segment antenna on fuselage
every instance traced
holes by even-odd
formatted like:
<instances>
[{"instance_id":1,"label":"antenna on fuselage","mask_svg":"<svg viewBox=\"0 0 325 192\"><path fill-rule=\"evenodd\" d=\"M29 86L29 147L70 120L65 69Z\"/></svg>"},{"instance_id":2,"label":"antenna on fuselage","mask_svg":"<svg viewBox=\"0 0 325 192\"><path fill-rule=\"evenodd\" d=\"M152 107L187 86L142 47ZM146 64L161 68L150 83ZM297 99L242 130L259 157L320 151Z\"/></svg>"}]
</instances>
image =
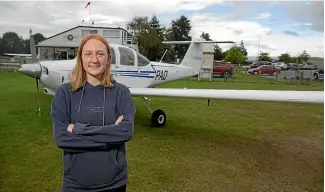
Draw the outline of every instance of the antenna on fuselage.
<instances>
[{"instance_id":1,"label":"antenna on fuselage","mask_svg":"<svg viewBox=\"0 0 325 192\"><path fill-rule=\"evenodd\" d=\"M167 47L162 57L161 58L159 63L161 63L161 62L165 55L168 50Z\"/></svg>"}]
</instances>

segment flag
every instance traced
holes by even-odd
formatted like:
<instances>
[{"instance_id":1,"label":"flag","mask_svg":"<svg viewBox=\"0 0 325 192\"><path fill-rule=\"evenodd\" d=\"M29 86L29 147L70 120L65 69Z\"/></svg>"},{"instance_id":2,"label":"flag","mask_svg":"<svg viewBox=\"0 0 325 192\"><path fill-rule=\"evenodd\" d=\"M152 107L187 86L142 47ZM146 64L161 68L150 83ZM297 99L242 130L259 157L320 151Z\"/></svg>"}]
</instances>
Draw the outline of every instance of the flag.
<instances>
[{"instance_id":1,"label":"flag","mask_svg":"<svg viewBox=\"0 0 325 192\"><path fill-rule=\"evenodd\" d=\"M85 7L86 9L90 4L90 0Z\"/></svg>"}]
</instances>

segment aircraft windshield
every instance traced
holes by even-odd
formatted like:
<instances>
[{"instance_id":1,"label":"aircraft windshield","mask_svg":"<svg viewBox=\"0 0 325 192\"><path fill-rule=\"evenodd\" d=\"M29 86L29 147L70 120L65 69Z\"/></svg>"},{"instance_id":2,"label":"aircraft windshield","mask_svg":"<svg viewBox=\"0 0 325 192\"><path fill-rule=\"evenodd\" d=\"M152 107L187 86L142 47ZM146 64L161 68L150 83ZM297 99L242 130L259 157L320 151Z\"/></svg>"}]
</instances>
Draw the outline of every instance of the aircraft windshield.
<instances>
[{"instance_id":1,"label":"aircraft windshield","mask_svg":"<svg viewBox=\"0 0 325 192\"><path fill-rule=\"evenodd\" d=\"M141 53L136 52L137 54L138 62L138 66L144 66L149 64L150 62L147 58L140 54Z\"/></svg>"},{"instance_id":2,"label":"aircraft windshield","mask_svg":"<svg viewBox=\"0 0 325 192\"><path fill-rule=\"evenodd\" d=\"M119 49L120 55L120 61L121 65L126 65L130 66L135 65L135 61L134 54L132 50L133 49L122 47L117 48Z\"/></svg>"}]
</instances>

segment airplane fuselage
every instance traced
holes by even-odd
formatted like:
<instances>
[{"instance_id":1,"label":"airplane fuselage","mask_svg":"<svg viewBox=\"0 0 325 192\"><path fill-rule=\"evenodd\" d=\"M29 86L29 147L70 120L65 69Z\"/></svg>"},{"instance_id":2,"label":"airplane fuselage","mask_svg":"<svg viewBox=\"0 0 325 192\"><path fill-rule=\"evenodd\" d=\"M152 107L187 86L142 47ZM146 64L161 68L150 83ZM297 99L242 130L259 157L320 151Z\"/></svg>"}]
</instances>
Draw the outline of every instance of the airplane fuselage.
<instances>
[{"instance_id":1,"label":"airplane fuselage","mask_svg":"<svg viewBox=\"0 0 325 192\"><path fill-rule=\"evenodd\" d=\"M196 75L199 71L202 61L202 50L198 49L198 46L191 50L185 60L187 64L171 64L160 62L156 62L150 61L145 57L131 48L121 45L115 44L111 44L109 48L112 57L110 71L116 81L125 85L130 88L148 88L163 84L172 81ZM69 81L71 72L77 62L76 58L71 60L59 60L43 61L30 65L24 65L20 70L33 77L39 77L41 83L44 87L44 93L54 95L56 90L60 85ZM192 56L196 59L191 60Z\"/></svg>"},{"instance_id":2,"label":"airplane fuselage","mask_svg":"<svg viewBox=\"0 0 325 192\"><path fill-rule=\"evenodd\" d=\"M141 67L133 66L124 66L113 64L111 66L111 73L116 81L125 85L131 88L145 88L152 87L166 83L172 81L183 78L192 76L196 74L192 68L186 66L173 64L169 64L156 62L150 62L150 64ZM76 63L76 59L72 60L50 61L44 61L40 62L42 67L42 74L40 78L40 82L44 87L44 93L54 95L55 91L60 85L64 83L69 82L70 78L71 71Z\"/></svg>"}]
</instances>

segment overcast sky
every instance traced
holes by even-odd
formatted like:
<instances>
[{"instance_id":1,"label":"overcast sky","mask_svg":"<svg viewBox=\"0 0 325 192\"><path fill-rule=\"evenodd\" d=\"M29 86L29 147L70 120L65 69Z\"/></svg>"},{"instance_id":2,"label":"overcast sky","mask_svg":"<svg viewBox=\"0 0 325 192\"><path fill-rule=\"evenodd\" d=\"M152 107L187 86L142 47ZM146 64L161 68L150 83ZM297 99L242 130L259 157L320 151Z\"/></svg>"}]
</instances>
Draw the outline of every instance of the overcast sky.
<instances>
[{"instance_id":1,"label":"overcast sky","mask_svg":"<svg viewBox=\"0 0 325 192\"><path fill-rule=\"evenodd\" d=\"M285 51L295 56L305 50L312 56L319 57L323 57L324 53L324 1L299 1L277 2L257 1L253 2L235 1L203 0L107 0L103 1L91 1L90 7L84 8L88 1L19 1L0 1L0 34L9 31L13 31L27 39L30 27L34 33L41 33L47 37L56 34L74 27L80 24L83 19L87 22L89 10L93 21L109 24L115 26L125 27L125 23L130 20L133 16L146 16L150 17L155 13L162 24L169 25L172 19L176 19L182 14L186 15L191 21L192 27L191 35L195 38L199 37L202 32L208 32L213 40L230 40L238 42L243 40L248 52L249 57L257 55L257 47L259 36L261 45L260 50L268 53L272 56L277 56Z\"/></svg>"}]
</instances>

